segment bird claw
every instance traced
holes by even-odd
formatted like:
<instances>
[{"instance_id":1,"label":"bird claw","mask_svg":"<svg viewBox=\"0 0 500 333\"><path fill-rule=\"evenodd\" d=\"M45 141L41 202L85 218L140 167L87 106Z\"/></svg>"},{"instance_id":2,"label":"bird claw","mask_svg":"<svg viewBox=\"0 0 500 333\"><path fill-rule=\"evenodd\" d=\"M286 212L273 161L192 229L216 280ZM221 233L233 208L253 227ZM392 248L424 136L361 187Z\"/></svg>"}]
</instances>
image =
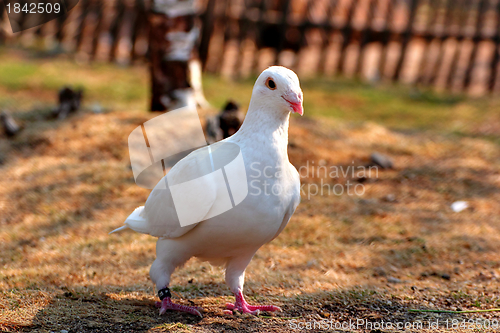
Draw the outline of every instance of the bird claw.
<instances>
[{"instance_id":1,"label":"bird claw","mask_svg":"<svg viewBox=\"0 0 500 333\"><path fill-rule=\"evenodd\" d=\"M176 304L172 302L170 297L166 297L162 302L157 302L156 301L155 306L160 308L159 314L161 315L165 313L167 310L171 310L189 313L200 317L203 317L200 311L201 309L197 307L186 306L184 305Z\"/></svg>"},{"instance_id":2,"label":"bird claw","mask_svg":"<svg viewBox=\"0 0 500 333\"><path fill-rule=\"evenodd\" d=\"M248 304L244 298L241 292L236 296L236 303L226 303L226 307L228 310L237 311L241 313L247 313L258 316L261 311L272 312L277 311L281 312L282 310L280 307L272 305L259 305L253 306ZM225 312L226 313L227 309Z\"/></svg>"},{"instance_id":3,"label":"bird claw","mask_svg":"<svg viewBox=\"0 0 500 333\"><path fill-rule=\"evenodd\" d=\"M227 302L226 307L229 310L224 310L224 313L227 314L236 314L234 313L240 314L244 314L246 313L257 316L260 314L260 310L252 310L247 307L237 307L233 304L232 303L228 303Z\"/></svg>"}]
</instances>

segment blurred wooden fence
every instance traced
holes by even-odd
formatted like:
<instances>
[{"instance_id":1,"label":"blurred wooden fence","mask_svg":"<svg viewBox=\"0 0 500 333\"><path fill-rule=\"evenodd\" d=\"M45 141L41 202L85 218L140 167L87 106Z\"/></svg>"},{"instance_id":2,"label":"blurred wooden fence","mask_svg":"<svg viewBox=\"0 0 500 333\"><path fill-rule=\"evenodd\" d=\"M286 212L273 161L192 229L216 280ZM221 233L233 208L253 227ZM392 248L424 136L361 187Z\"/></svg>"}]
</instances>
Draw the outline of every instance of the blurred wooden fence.
<instances>
[{"instance_id":1,"label":"blurred wooden fence","mask_svg":"<svg viewBox=\"0 0 500 333\"><path fill-rule=\"evenodd\" d=\"M206 71L236 77L255 75L269 65L280 64L290 67L304 75L342 75L374 81L389 80L453 90L479 93L494 92L498 87L498 76L500 33L500 0L203 0L199 8L203 24L199 51ZM14 36L4 32L0 39L8 43L28 43L40 38L61 44L66 49L75 51L78 57L92 60L97 59L128 63L146 56L148 47L147 14L151 0L81 0L66 20L54 21Z\"/></svg>"},{"instance_id":2,"label":"blurred wooden fence","mask_svg":"<svg viewBox=\"0 0 500 333\"><path fill-rule=\"evenodd\" d=\"M56 46L60 46L60 51L64 50L76 53L77 58L83 60L106 60L114 62L128 63L146 56L148 47L148 32L147 15L151 0L80 0L77 6L64 18L54 20L45 24L16 34L12 34L4 8L0 5L0 25L4 27L4 34L0 29L0 43L25 45L27 46L38 45L44 41L46 48L58 50ZM29 18L25 16L21 18L21 27L24 20Z\"/></svg>"}]
</instances>

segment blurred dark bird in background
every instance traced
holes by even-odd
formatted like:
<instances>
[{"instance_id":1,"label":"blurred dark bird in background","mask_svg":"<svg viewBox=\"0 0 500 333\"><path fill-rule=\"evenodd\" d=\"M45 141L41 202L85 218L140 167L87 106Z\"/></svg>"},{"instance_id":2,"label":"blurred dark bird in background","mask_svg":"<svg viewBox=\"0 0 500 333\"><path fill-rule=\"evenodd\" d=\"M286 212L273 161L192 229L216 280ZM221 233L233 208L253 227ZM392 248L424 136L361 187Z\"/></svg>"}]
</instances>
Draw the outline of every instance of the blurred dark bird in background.
<instances>
[{"instance_id":1,"label":"blurred dark bird in background","mask_svg":"<svg viewBox=\"0 0 500 333\"><path fill-rule=\"evenodd\" d=\"M223 109L220 114L214 117L208 117L206 123L206 128L207 140L209 144L216 142L231 136L238 131L244 119L244 114L240 111L239 106L236 102L232 100L228 100L228 101Z\"/></svg>"},{"instance_id":2,"label":"blurred dark bird in background","mask_svg":"<svg viewBox=\"0 0 500 333\"><path fill-rule=\"evenodd\" d=\"M222 132L221 128L220 130L219 117L217 116L213 117L207 117L205 127L206 137L208 144L210 144L214 143L223 139Z\"/></svg>"},{"instance_id":3,"label":"blurred dark bird in background","mask_svg":"<svg viewBox=\"0 0 500 333\"><path fill-rule=\"evenodd\" d=\"M220 127L223 133L223 137L224 139L232 135L238 131L244 119L244 115L242 113L239 109L239 105L235 102L231 100L229 100L226 105L222 111L219 115L219 119Z\"/></svg>"},{"instance_id":4,"label":"blurred dark bird in background","mask_svg":"<svg viewBox=\"0 0 500 333\"><path fill-rule=\"evenodd\" d=\"M19 126L8 112L4 111L0 114L0 120L4 129L5 134L9 137L13 137L14 136L21 130L20 126Z\"/></svg>"},{"instance_id":5,"label":"blurred dark bird in background","mask_svg":"<svg viewBox=\"0 0 500 333\"><path fill-rule=\"evenodd\" d=\"M83 94L83 89L74 90L69 87L64 87L59 91L58 96L59 104L57 108L54 110L53 115L59 119L63 119L67 117L69 113L78 111L80 107Z\"/></svg>"}]
</instances>

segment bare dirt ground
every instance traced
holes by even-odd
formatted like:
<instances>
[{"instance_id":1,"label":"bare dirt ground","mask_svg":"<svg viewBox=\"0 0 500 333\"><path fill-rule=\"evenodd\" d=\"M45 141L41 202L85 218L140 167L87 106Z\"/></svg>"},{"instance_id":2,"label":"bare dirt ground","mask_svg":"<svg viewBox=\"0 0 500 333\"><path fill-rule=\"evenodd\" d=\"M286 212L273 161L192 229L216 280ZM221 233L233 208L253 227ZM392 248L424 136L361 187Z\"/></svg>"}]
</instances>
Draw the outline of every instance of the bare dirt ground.
<instances>
[{"instance_id":1,"label":"bare dirt ground","mask_svg":"<svg viewBox=\"0 0 500 333\"><path fill-rule=\"evenodd\" d=\"M259 251L247 270L245 291L251 303L274 303L284 308L281 313L256 316L223 314L224 303L233 299L223 280L223 269L193 260L177 271L172 282L177 300L181 304L195 304L205 309L203 319L175 312L159 316L155 305L155 291L147 273L155 255L155 238L130 232L109 236L108 232L119 226L131 211L146 200L149 192L134 185L128 159L127 136L137 126L157 114L118 111L99 114L83 112L62 122L40 121L33 123L14 140L0 139L3 162L0 183L0 291L0 327L3 331L42 332L238 332L286 332L316 324L313 331L374 332L402 331L395 326L405 324L408 332L433 331L495 331L489 327L500 320L499 312L461 314L413 312L409 309L482 310L500 307L498 279L500 275L500 154L498 144L484 139L416 132L397 132L373 123L351 124L326 118L292 118L289 148L290 161L301 171L303 185L302 202L289 225L279 237ZM366 166L373 150L392 156L396 168L366 175L333 175L332 170ZM452 212L449 205L457 200L466 200L471 207L459 213ZM348 183L357 185L358 195L338 194L341 187L347 190ZM326 184L336 187L337 194L328 192ZM313 194L322 187L323 193Z\"/></svg>"}]
</instances>

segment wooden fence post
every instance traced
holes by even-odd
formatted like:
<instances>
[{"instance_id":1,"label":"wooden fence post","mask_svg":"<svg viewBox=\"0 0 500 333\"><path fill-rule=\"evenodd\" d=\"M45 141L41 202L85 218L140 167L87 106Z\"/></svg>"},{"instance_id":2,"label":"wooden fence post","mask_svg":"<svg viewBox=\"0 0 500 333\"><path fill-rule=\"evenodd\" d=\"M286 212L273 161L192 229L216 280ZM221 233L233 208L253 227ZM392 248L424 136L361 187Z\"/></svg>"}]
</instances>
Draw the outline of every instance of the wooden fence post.
<instances>
[{"instance_id":1,"label":"wooden fence post","mask_svg":"<svg viewBox=\"0 0 500 333\"><path fill-rule=\"evenodd\" d=\"M388 46L392 36L392 32L391 27L392 27L393 15L394 9L393 0L389 0L387 6L386 10L385 17L384 27L381 34L381 38L382 50L379 61L378 66L378 70L380 77L384 77L386 64L388 56Z\"/></svg>"},{"instance_id":2,"label":"wooden fence post","mask_svg":"<svg viewBox=\"0 0 500 333\"><path fill-rule=\"evenodd\" d=\"M331 37L334 30L332 19L338 4L339 0L331 0L327 8L326 13L326 17L323 23L325 29L321 29L322 37L322 42L320 54L320 60L318 64L318 68L317 70L318 74L323 75L326 69L326 65L328 54L328 48L330 44Z\"/></svg>"},{"instance_id":3,"label":"wooden fence post","mask_svg":"<svg viewBox=\"0 0 500 333\"><path fill-rule=\"evenodd\" d=\"M75 37L76 41L75 50L77 52L81 49L85 33L85 31L86 19L91 9L91 7L90 0L81 0L80 6L81 10L81 12L79 16L79 26Z\"/></svg>"},{"instance_id":4,"label":"wooden fence post","mask_svg":"<svg viewBox=\"0 0 500 333\"><path fill-rule=\"evenodd\" d=\"M226 19L225 20L223 29L223 42L220 51L220 55L221 59L223 59L227 49L227 45L233 33L231 25L231 21L229 17L231 2L230 0L218 0L223 3L223 14ZM223 64L223 61L218 61L216 64L216 69L217 73L221 73Z\"/></svg>"},{"instance_id":5,"label":"wooden fence post","mask_svg":"<svg viewBox=\"0 0 500 333\"><path fill-rule=\"evenodd\" d=\"M96 2L95 11L96 11L97 23L93 32L92 45L90 57L91 60L95 60L97 54L97 50L99 45L99 41L101 32L103 29L103 25L105 21L104 18L105 12L104 14L105 8L104 9L105 3L101 1L97 1L99 2Z\"/></svg>"},{"instance_id":6,"label":"wooden fence post","mask_svg":"<svg viewBox=\"0 0 500 333\"><path fill-rule=\"evenodd\" d=\"M446 7L446 11L444 25L444 31L440 39L439 49L437 58L432 69L431 74L427 81L427 85L435 85L437 80L439 71L442 66L445 54L445 41L450 37L449 27L451 26L453 18L453 6L457 6L454 0L448 0Z\"/></svg>"},{"instance_id":7,"label":"wooden fence post","mask_svg":"<svg viewBox=\"0 0 500 333\"><path fill-rule=\"evenodd\" d=\"M132 63L139 58L138 54L137 45L138 41L142 34L146 31L147 27L147 13L145 4L143 0L135 0L135 4L134 9L137 15L133 26L131 39L132 47L130 51L131 54L130 59Z\"/></svg>"},{"instance_id":8,"label":"wooden fence post","mask_svg":"<svg viewBox=\"0 0 500 333\"><path fill-rule=\"evenodd\" d=\"M395 71L393 75L393 81L399 80L402 68L406 55L407 47L411 39L412 34L412 30L416 12L418 5L418 0L410 0L409 9L409 16L406 28L403 34L401 42L401 53L398 60Z\"/></svg>"},{"instance_id":9,"label":"wooden fence post","mask_svg":"<svg viewBox=\"0 0 500 333\"><path fill-rule=\"evenodd\" d=\"M237 78L241 77L242 73L242 68L244 53L245 41L248 36L248 31L251 25L250 21L247 15L247 10L242 10L239 17L239 28L237 41L238 49L238 53L236 59L234 63L232 73L233 71L233 77ZM215 0L209 0L212 2ZM206 29L204 24L204 30ZM208 12L208 7L207 10Z\"/></svg>"},{"instance_id":10,"label":"wooden fence post","mask_svg":"<svg viewBox=\"0 0 500 333\"><path fill-rule=\"evenodd\" d=\"M298 28L299 33L300 37L297 44L300 47L295 47L292 49L294 52L294 57L292 65L292 69L297 69L299 66L301 60L300 55L301 50L307 43L307 38L306 38L308 30L310 29L309 18L311 10L314 4L314 0L308 0L306 5L306 9L304 14L303 19Z\"/></svg>"},{"instance_id":11,"label":"wooden fence post","mask_svg":"<svg viewBox=\"0 0 500 333\"><path fill-rule=\"evenodd\" d=\"M498 1L496 8L496 25L495 34L493 39L494 45L494 52L493 57L491 61L490 68L490 75L488 83L488 90L491 94L494 91L497 78L498 70L498 65L500 61L500 52L499 48L500 44L500 1Z\"/></svg>"},{"instance_id":12,"label":"wooden fence post","mask_svg":"<svg viewBox=\"0 0 500 333\"><path fill-rule=\"evenodd\" d=\"M203 28L201 34L199 50L199 57L202 64L203 69L205 69L206 64L208 57L208 53L210 42L212 35L214 27L214 14L215 4L216 0L208 0L208 2L204 13L202 17L202 24Z\"/></svg>"},{"instance_id":13,"label":"wooden fence post","mask_svg":"<svg viewBox=\"0 0 500 333\"><path fill-rule=\"evenodd\" d=\"M470 85L472 77L472 73L476 60L479 45L482 35L482 27L484 23L484 17L488 2L487 0L481 0L478 7L476 17L476 24L473 39L472 37L473 45L473 49L469 59L469 63L465 75L463 84L464 92L468 89Z\"/></svg>"},{"instance_id":14,"label":"wooden fence post","mask_svg":"<svg viewBox=\"0 0 500 333\"><path fill-rule=\"evenodd\" d=\"M278 26L280 39L278 45L276 46L274 63L277 64L279 63L279 59L280 53L284 48L285 41L288 24L288 18L290 6L290 0L284 0L282 4L280 9L281 15L282 15ZM306 15L308 14L307 12Z\"/></svg>"},{"instance_id":15,"label":"wooden fence post","mask_svg":"<svg viewBox=\"0 0 500 333\"><path fill-rule=\"evenodd\" d=\"M264 22L266 17L266 13L272 1L261 0L258 6L258 20L253 22L253 28L255 32L255 38L257 46L257 49L256 49L252 59L251 71L255 73L258 71L259 59L261 46L259 44L261 37L261 33L262 29L265 25Z\"/></svg>"},{"instance_id":16,"label":"wooden fence post","mask_svg":"<svg viewBox=\"0 0 500 333\"><path fill-rule=\"evenodd\" d=\"M417 75L417 79L415 80L415 84L418 85L423 82L426 72L427 65L429 61L430 56L429 52L431 43L435 37L434 31L439 15L440 6L436 7L432 6L434 1L430 0L426 4L429 8L430 12L426 17L425 27L423 32L424 50L420 59L419 68Z\"/></svg>"},{"instance_id":17,"label":"wooden fence post","mask_svg":"<svg viewBox=\"0 0 500 333\"><path fill-rule=\"evenodd\" d=\"M0 6L0 25L3 21L4 11L4 6ZM3 41L5 37L3 32L4 31L0 29L0 43L3 42Z\"/></svg>"},{"instance_id":18,"label":"wooden fence post","mask_svg":"<svg viewBox=\"0 0 500 333\"><path fill-rule=\"evenodd\" d=\"M353 31L353 27L352 24L354 13L357 7L358 0L351 0L347 14L346 20L343 27L341 29L342 41L339 60L337 66L337 74L344 74L345 68L345 64L346 54L347 48L350 44Z\"/></svg>"},{"instance_id":19,"label":"wooden fence post","mask_svg":"<svg viewBox=\"0 0 500 333\"><path fill-rule=\"evenodd\" d=\"M456 41L457 43L450 66L450 67L446 82L446 87L449 91L452 88L455 75L457 71L459 59L460 57L461 45L464 38L465 29L468 27L465 23L463 26L461 24L460 26L458 34L456 37ZM464 6L462 11L460 14L460 19L459 24L462 22L467 22L469 15L469 10L472 9L474 2L473 0L464 0Z\"/></svg>"},{"instance_id":20,"label":"wooden fence post","mask_svg":"<svg viewBox=\"0 0 500 333\"><path fill-rule=\"evenodd\" d=\"M376 0L369 0L369 8L367 14L361 34L359 45L359 50L358 57L356 65L355 74L357 77L361 77L362 72L363 68L363 61L365 57L365 48L369 42L371 34L373 21L375 13L376 4Z\"/></svg>"},{"instance_id":21,"label":"wooden fence post","mask_svg":"<svg viewBox=\"0 0 500 333\"><path fill-rule=\"evenodd\" d=\"M123 0L118 0L116 4L116 10L117 12L114 21L110 27L111 46L108 57L110 61L115 61L117 56L118 45L120 38L120 29L122 29L124 24L130 24L130 17L126 17L127 6Z\"/></svg>"}]
</instances>

